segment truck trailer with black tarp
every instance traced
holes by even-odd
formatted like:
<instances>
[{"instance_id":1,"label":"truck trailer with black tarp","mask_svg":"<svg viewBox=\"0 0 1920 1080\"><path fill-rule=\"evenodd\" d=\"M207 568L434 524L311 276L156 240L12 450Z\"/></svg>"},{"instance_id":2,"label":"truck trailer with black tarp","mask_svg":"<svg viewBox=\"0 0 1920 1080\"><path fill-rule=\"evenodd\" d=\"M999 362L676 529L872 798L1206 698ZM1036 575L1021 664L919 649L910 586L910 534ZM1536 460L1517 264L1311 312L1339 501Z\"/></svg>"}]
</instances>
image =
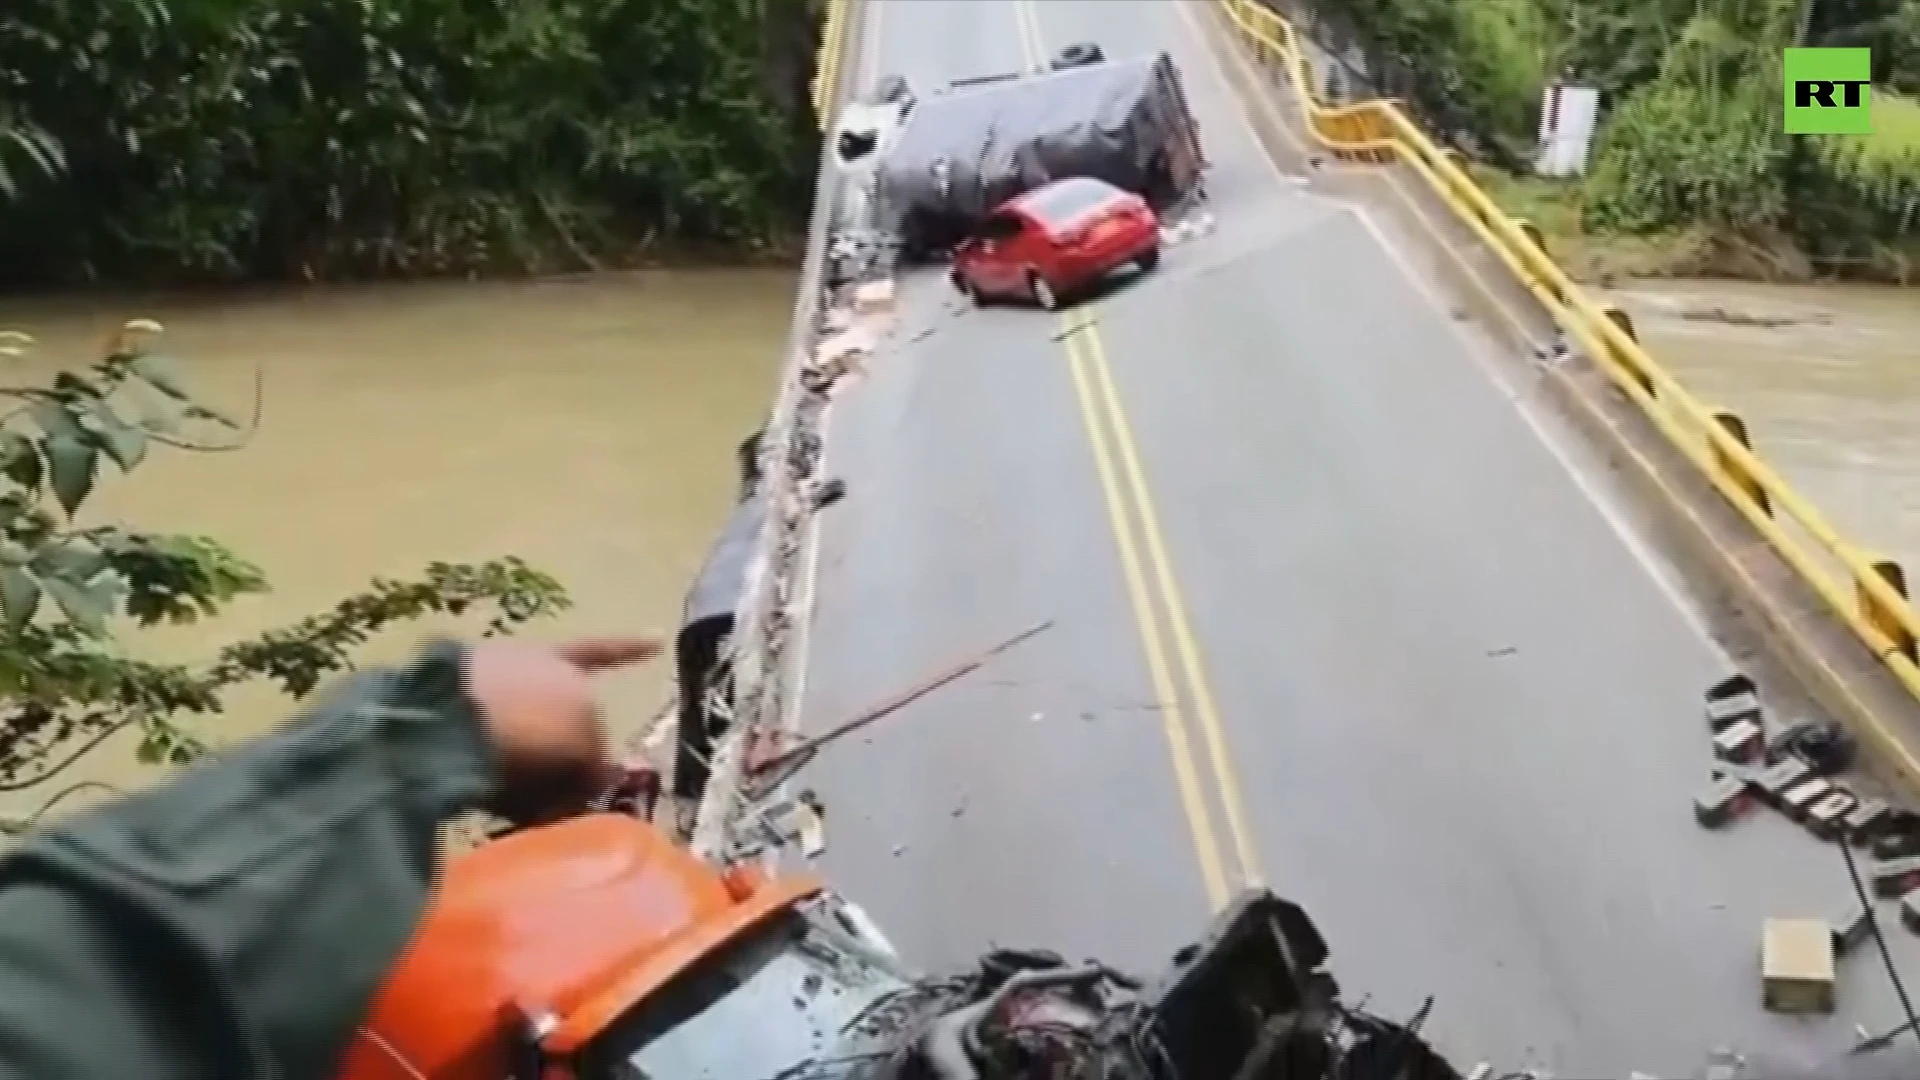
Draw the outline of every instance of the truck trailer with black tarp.
<instances>
[{"instance_id":1,"label":"truck trailer with black tarp","mask_svg":"<svg viewBox=\"0 0 1920 1080\"><path fill-rule=\"evenodd\" d=\"M895 237L907 259L921 258L950 249L1001 203L1052 180L1072 176L1092 176L1141 195L1161 211L1198 191L1206 164L1179 72L1169 55L1162 53L1148 58L1103 61L1037 74L976 81L922 97L876 170L875 187L880 226Z\"/></svg>"}]
</instances>

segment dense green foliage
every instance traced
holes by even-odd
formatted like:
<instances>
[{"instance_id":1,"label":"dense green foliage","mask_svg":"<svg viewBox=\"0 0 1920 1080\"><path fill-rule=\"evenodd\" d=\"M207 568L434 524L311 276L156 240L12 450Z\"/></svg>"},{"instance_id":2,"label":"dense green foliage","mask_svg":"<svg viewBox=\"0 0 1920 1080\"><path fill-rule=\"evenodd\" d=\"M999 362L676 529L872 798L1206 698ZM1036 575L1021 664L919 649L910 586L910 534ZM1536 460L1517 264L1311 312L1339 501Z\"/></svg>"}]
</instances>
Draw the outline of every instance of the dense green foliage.
<instances>
[{"instance_id":1,"label":"dense green foliage","mask_svg":"<svg viewBox=\"0 0 1920 1080\"><path fill-rule=\"evenodd\" d=\"M1686 21L1651 76L1621 95L1601 132L1589 187L1588 221L1608 230L1642 233L1692 224L1737 232L1781 226L1788 204L1783 172L1789 146L1780 124L1781 76L1779 45L1769 52L1757 42L1790 40L1792 9L1789 5L1727 2L1725 15L1702 9Z\"/></svg>"},{"instance_id":2,"label":"dense green foliage","mask_svg":"<svg viewBox=\"0 0 1920 1080\"><path fill-rule=\"evenodd\" d=\"M625 260L672 244L762 249L797 227L809 198L815 133L805 89L816 30L806 0L43 0L8 0L0 26L0 267L17 282L136 277L236 278L435 273Z\"/></svg>"},{"instance_id":3,"label":"dense green foliage","mask_svg":"<svg viewBox=\"0 0 1920 1080\"><path fill-rule=\"evenodd\" d=\"M1689 228L1743 240L1790 243L1829 263L1901 261L1896 249L1920 239L1920 98L1920 0L1366 0L1340 4L1398 55L1426 57L1435 96L1451 99L1455 112L1475 117L1479 138L1523 152L1534 143L1541 87L1566 74L1602 89L1608 109L1582 199L1587 227L1602 232L1651 233ZM1876 71L1875 134L1869 138L1788 138L1780 128L1782 49L1795 43L1871 47Z\"/></svg>"},{"instance_id":4,"label":"dense green foliage","mask_svg":"<svg viewBox=\"0 0 1920 1080\"><path fill-rule=\"evenodd\" d=\"M431 614L483 613L486 633L498 633L566 607L566 595L556 581L513 558L477 565L433 564L414 582L375 580L367 590L299 623L228 645L204 665L159 664L136 658L122 646L124 628L195 622L218 615L231 600L267 589L262 572L210 537L158 533L85 518L84 510L108 466L130 475L158 448L229 448L243 427L194 399L177 364L145 348L151 325L122 336L105 358L85 369L62 372L49 385L0 387L14 407L0 416L0 710L0 793L45 788L42 810L68 795L105 785L68 772L118 732L133 731L142 761L188 762L205 748L197 730L181 720L218 715L234 687L261 680L298 699L328 675L351 667L356 650L383 628ZM0 355L18 355L27 341L0 334ZM28 821L0 819L0 832L17 832Z\"/></svg>"}]
</instances>

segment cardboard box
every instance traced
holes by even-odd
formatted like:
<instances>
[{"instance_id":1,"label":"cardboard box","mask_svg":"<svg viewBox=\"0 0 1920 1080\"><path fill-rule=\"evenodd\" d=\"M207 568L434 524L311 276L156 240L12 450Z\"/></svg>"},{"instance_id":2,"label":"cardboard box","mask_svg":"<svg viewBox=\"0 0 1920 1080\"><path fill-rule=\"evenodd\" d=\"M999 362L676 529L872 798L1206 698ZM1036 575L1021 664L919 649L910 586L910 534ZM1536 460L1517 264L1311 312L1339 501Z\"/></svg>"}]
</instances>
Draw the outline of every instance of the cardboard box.
<instances>
[{"instance_id":1,"label":"cardboard box","mask_svg":"<svg viewBox=\"0 0 1920 1080\"><path fill-rule=\"evenodd\" d=\"M1764 924L1762 938L1763 1005L1770 1011L1785 1013L1830 1013L1834 1010L1835 962L1833 929L1822 919L1770 919Z\"/></svg>"}]
</instances>

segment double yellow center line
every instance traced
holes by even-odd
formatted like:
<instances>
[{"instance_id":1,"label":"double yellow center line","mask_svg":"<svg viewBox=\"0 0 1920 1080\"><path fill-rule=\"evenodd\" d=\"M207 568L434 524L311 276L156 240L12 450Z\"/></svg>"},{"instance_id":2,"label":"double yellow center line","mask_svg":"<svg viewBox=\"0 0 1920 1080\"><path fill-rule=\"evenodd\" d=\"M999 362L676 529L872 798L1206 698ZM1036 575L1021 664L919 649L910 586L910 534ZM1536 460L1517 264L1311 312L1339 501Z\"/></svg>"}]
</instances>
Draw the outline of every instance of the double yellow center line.
<instances>
[{"instance_id":1,"label":"double yellow center line","mask_svg":"<svg viewBox=\"0 0 1920 1080\"><path fill-rule=\"evenodd\" d=\"M1215 908L1225 904L1236 888L1259 884L1258 866L1216 702L1169 555L1141 458L1098 331L1096 308L1090 304L1062 313L1062 341L1107 509L1154 694L1163 720L1178 791L1193 837L1206 893ZM1033 0L1014 0L1016 25L1028 70L1044 70L1048 58ZM1232 851L1220 843L1205 773L1210 772ZM1189 714L1197 722L1208 768L1201 767L1190 731Z\"/></svg>"},{"instance_id":2,"label":"double yellow center line","mask_svg":"<svg viewBox=\"0 0 1920 1080\"><path fill-rule=\"evenodd\" d=\"M1236 887L1259 884L1258 866L1217 707L1168 552L1149 484L1089 306L1066 312L1061 338L1107 509L1156 702L1160 708L1179 794L1194 840L1206 893L1216 908L1228 901ZM1198 723L1238 872L1229 872L1190 732L1188 706Z\"/></svg>"}]
</instances>

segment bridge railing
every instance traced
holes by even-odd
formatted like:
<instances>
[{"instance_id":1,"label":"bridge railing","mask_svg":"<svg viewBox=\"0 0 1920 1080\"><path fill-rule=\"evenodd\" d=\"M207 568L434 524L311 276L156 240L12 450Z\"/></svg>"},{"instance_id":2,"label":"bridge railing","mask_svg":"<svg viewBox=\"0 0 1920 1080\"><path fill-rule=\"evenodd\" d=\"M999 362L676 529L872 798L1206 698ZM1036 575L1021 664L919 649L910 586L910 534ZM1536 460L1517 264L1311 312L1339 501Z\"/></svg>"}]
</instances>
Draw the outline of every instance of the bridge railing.
<instances>
[{"instance_id":1,"label":"bridge railing","mask_svg":"<svg viewBox=\"0 0 1920 1080\"><path fill-rule=\"evenodd\" d=\"M818 455L816 425L821 402L804 384L803 374L820 340L827 297L823 285L826 243L838 197L838 178L828 163L832 148L822 146L822 176L801 273L786 363L782 364L771 412L760 435L758 469L768 511L735 616L726 693L720 696L728 728L713 749L708 776L688 837L692 849L704 856L726 859L751 827L752 808L745 805L747 760L751 746L786 719L790 705L786 661L805 530L815 508L807 484ZM810 93L820 130L829 130L843 94L843 70L852 0L827 0Z\"/></svg>"},{"instance_id":2,"label":"bridge railing","mask_svg":"<svg viewBox=\"0 0 1920 1080\"><path fill-rule=\"evenodd\" d=\"M1397 102L1383 99L1336 106L1318 99L1313 68L1295 27L1258 0L1217 0L1240 36L1260 61L1279 69L1294 94L1308 132L1331 155L1341 160L1408 167L1475 233L1553 317L1572 343L1579 346L1752 526L1915 698L1920 700L1920 655L1915 652L1920 623L1909 601L1903 567L1846 540L1825 516L1756 453L1747 427L1737 414L1702 403L1638 344L1631 319L1621 309L1597 305L1545 251L1538 228L1505 214L1466 172L1456 154L1438 147Z\"/></svg>"}]
</instances>

